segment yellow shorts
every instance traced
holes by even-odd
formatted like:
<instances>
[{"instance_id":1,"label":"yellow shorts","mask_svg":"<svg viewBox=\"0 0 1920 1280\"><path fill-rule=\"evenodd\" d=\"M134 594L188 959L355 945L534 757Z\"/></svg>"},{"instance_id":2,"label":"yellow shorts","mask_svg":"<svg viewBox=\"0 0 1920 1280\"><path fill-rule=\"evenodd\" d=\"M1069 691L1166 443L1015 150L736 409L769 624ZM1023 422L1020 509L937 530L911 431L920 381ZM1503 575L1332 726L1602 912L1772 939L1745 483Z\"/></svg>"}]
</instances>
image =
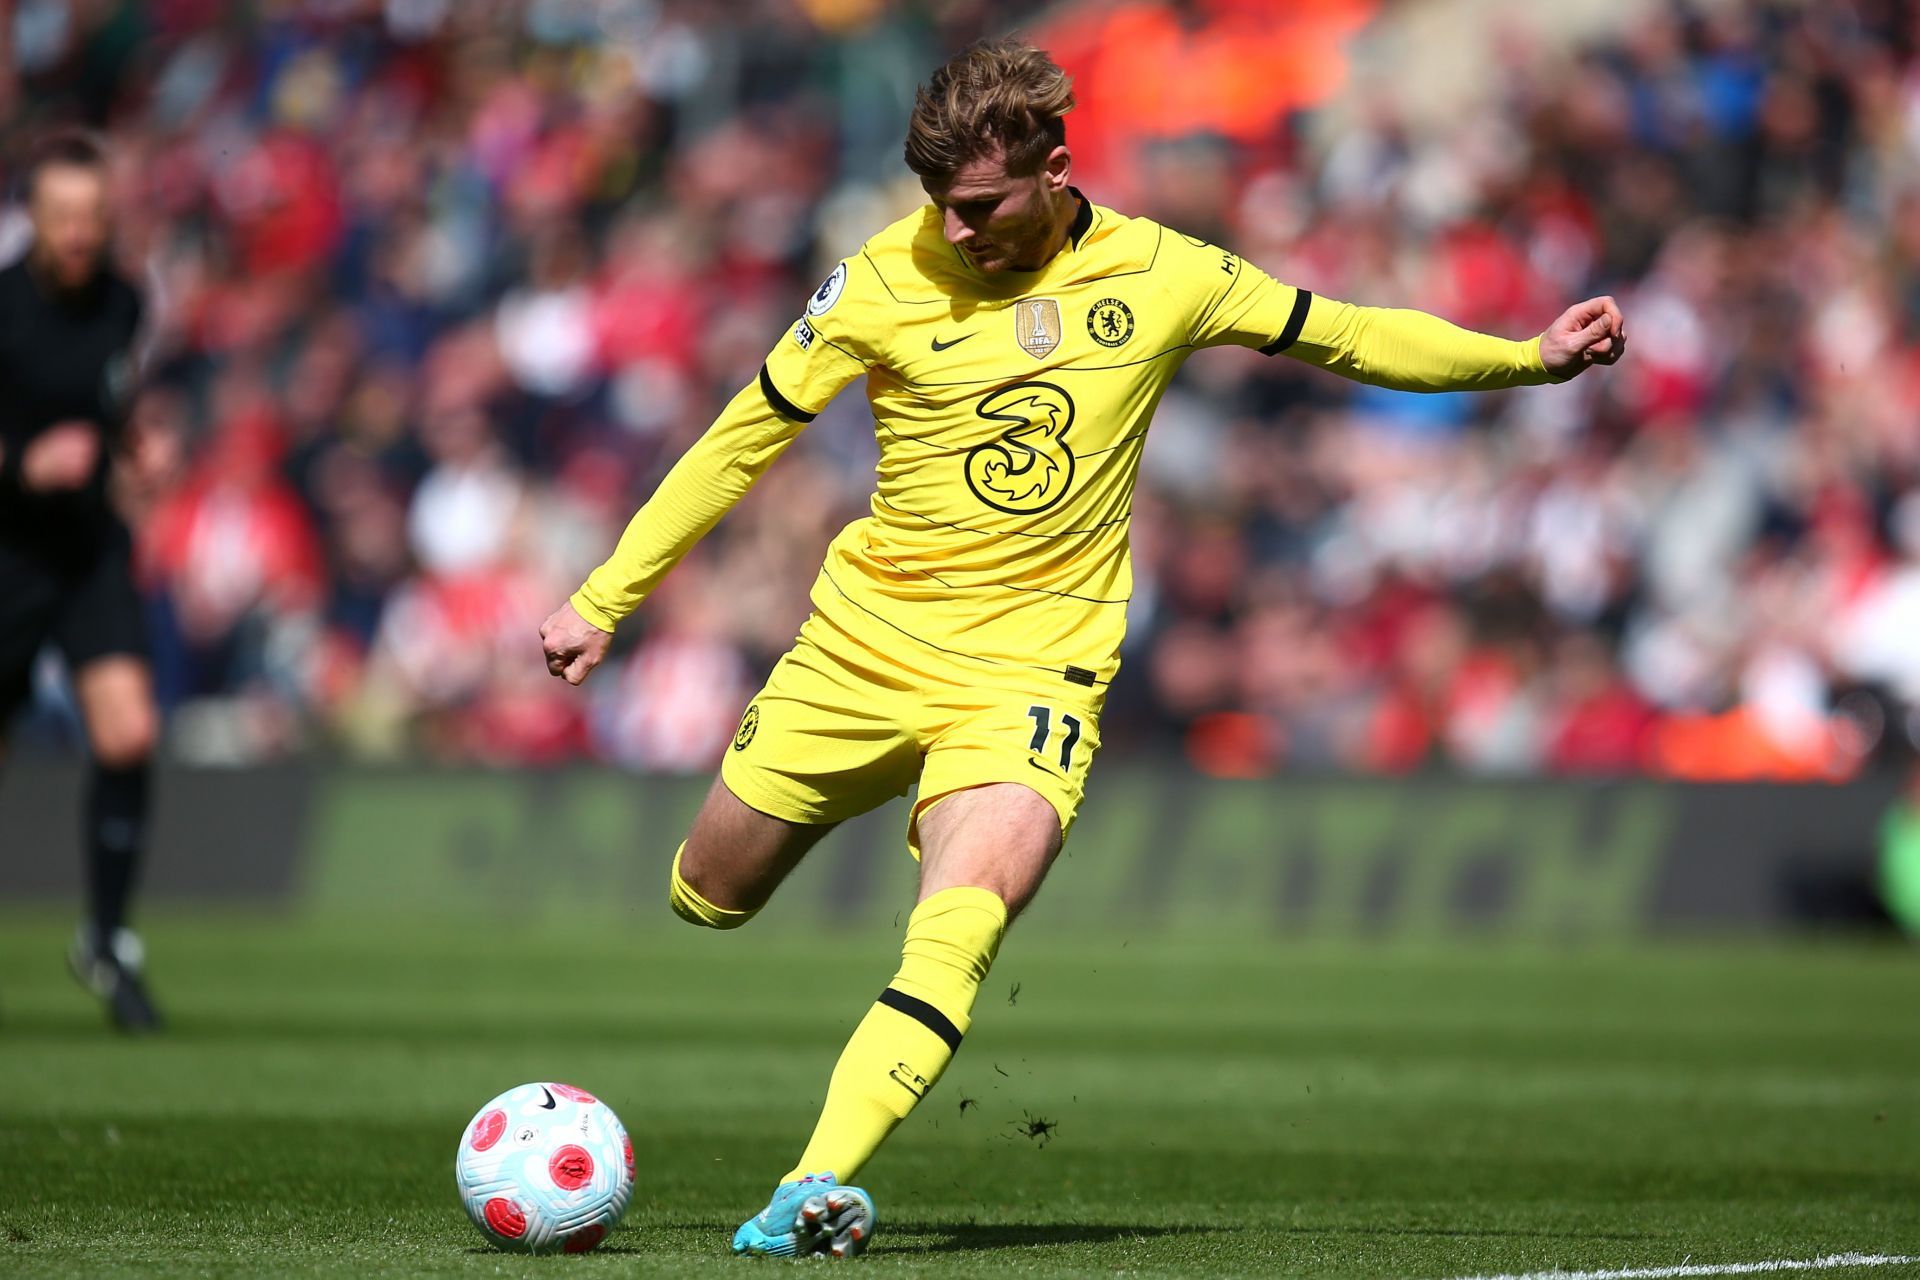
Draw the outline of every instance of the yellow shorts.
<instances>
[{"instance_id":1,"label":"yellow shorts","mask_svg":"<svg viewBox=\"0 0 1920 1280\"><path fill-rule=\"evenodd\" d=\"M1064 839L1081 802L1089 766L1099 744L1098 719L1106 688L1070 682L1061 671L993 664L941 651L903 634L882 653L815 612L746 710L721 770L726 787L753 809L796 823L835 823L872 809L920 782L907 833L909 849L919 857L918 821L929 808L958 791L990 783L1020 783L1043 795L1057 811Z\"/></svg>"}]
</instances>

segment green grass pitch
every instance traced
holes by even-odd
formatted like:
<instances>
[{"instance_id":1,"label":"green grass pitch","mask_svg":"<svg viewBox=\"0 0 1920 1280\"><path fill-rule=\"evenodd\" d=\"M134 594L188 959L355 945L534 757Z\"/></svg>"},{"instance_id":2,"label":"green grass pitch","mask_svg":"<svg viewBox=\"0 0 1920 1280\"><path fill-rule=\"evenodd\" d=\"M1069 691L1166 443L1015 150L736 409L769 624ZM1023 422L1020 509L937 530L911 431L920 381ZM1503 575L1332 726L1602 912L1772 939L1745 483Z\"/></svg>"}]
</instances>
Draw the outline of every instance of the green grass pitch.
<instances>
[{"instance_id":1,"label":"green grass pitch","mask_svg":"<svg viewBox=\"0 0 1920 1280\"><path fill-rule=\"evenodd\" d=\"M1260 1275L1418 1278L1805 1259L1840 1251L1920 1256L1920 957L1902 947L1729 945L1571 951L1026 936L1016 929L976 1010L976 1027L947 1076L866 1173L882 1225L864 1269L898 1275ZM154 918L147 932L175 1031L150 1044L115 1040L61 967L65 921L14 912L0 919L0 1273L23 1275L737 1275L803 1264L730 1260L725 1242L802 1143L839 1044L893 969L892 937L695 932L659 915L594 918L574 937L547 925L325 925L240 916ZM595 1255L525 1259L490 1252L457 1206L450 1164L463 1125L482 1101L512 1083L555 1078L586 1085L615 1106L634 1135L642 1178L624 1224ZM1885 1266L1834 1276L1914 1276L1920 1268ZM1022 1131L1035 1118L1055 1125L1045 1142Z\"/></svg>"}]
</instances>

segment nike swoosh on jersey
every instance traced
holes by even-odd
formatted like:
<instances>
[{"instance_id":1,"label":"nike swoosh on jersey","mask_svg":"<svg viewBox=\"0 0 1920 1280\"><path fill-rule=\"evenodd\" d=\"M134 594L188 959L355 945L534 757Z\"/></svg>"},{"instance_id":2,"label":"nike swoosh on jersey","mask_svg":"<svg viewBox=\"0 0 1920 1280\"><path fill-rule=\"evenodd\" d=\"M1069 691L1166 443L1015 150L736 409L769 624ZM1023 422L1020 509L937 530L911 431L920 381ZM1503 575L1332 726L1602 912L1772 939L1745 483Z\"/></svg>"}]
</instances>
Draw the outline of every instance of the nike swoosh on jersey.
<instances>
[{"instance_id":1,"label":"nike swoosh on jersey","mask_svg":"<svg viewBox=\"0 0 1920 1280\"><path fill-rule=\"evenodd\" d=\"M938 337L933 338L931 343L932 349L936 352L942 352L977 335L969 333L945 342L941 341Z\"/></svg>"},{"instance_id":2,"label":"nike swoosh on jersey","mask_svg":"<svg viewBox=\"0 0 1920 1280\"><path fill-rule=\"evenodd\" d=\"M1039 770L1057 778L1064 778L1066 775L1048 766L1043 764L1036 758L1029 756L1027 762L1033 767Z\"/></svg>"}]
</instances>

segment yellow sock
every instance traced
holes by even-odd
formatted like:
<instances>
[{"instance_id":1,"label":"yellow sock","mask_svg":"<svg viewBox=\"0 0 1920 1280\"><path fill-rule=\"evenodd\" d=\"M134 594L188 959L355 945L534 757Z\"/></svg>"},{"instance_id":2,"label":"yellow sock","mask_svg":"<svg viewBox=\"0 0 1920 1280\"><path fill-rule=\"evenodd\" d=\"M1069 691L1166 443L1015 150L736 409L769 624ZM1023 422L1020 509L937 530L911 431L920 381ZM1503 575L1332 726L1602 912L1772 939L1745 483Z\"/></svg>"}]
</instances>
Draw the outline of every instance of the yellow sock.
<instances>
[{"instance_id":1,"label":"yellow sock","mask_svg":"<svg viewBox=\"0 0 1920 1280\"><path fill-rule=\"evenodd\" d=\"M680 865L685 846L683 841L676 853L672 865L669 900L672 908L681 918L693 924L719 929L729 929L741 926L753 917L757 910L732 910L719 907L709 902L692 888L681 875Z\"/></svg>"},{"instance_id":2,"label":"yellow sock","mask_svg":"<svg viewBox=\"0 0 1920 1280\"><path fill-rule=\"evenodd\" d=\"M937 1082L970 1025L970 1009L997 951L1007 920L1006 905L997 895L981 888L959 887L939 891L920 904L910 916L900 969L854 1032L835 1067L820 1118L798 1165L780 1180L785 1183L811 1173L832 1172L843 1185L854 1179L882 1142Z\"/></svg>"}]
</instances>

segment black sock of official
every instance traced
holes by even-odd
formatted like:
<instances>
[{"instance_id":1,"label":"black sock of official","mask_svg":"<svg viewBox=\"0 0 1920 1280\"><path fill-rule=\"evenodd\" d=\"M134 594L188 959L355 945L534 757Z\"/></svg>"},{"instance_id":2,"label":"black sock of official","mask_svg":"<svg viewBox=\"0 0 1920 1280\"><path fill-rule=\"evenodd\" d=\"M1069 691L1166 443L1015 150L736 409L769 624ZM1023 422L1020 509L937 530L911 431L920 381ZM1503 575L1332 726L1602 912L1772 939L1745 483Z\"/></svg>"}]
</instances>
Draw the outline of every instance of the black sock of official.
<instances>
[{"instance_id":1,"label":"black sock of official","mask_svg":"<svg viewBox=\"0 0 1920 1280\"><path fill-rule=\"evenodd\" d=\"M90 919L102 949L111 947L114 932L124 925L144 846L148 805L149 767L143 763L135 766L112 768L95 765L90 776L85 805L85 821Z\"/></svg>"}]
</instances>

